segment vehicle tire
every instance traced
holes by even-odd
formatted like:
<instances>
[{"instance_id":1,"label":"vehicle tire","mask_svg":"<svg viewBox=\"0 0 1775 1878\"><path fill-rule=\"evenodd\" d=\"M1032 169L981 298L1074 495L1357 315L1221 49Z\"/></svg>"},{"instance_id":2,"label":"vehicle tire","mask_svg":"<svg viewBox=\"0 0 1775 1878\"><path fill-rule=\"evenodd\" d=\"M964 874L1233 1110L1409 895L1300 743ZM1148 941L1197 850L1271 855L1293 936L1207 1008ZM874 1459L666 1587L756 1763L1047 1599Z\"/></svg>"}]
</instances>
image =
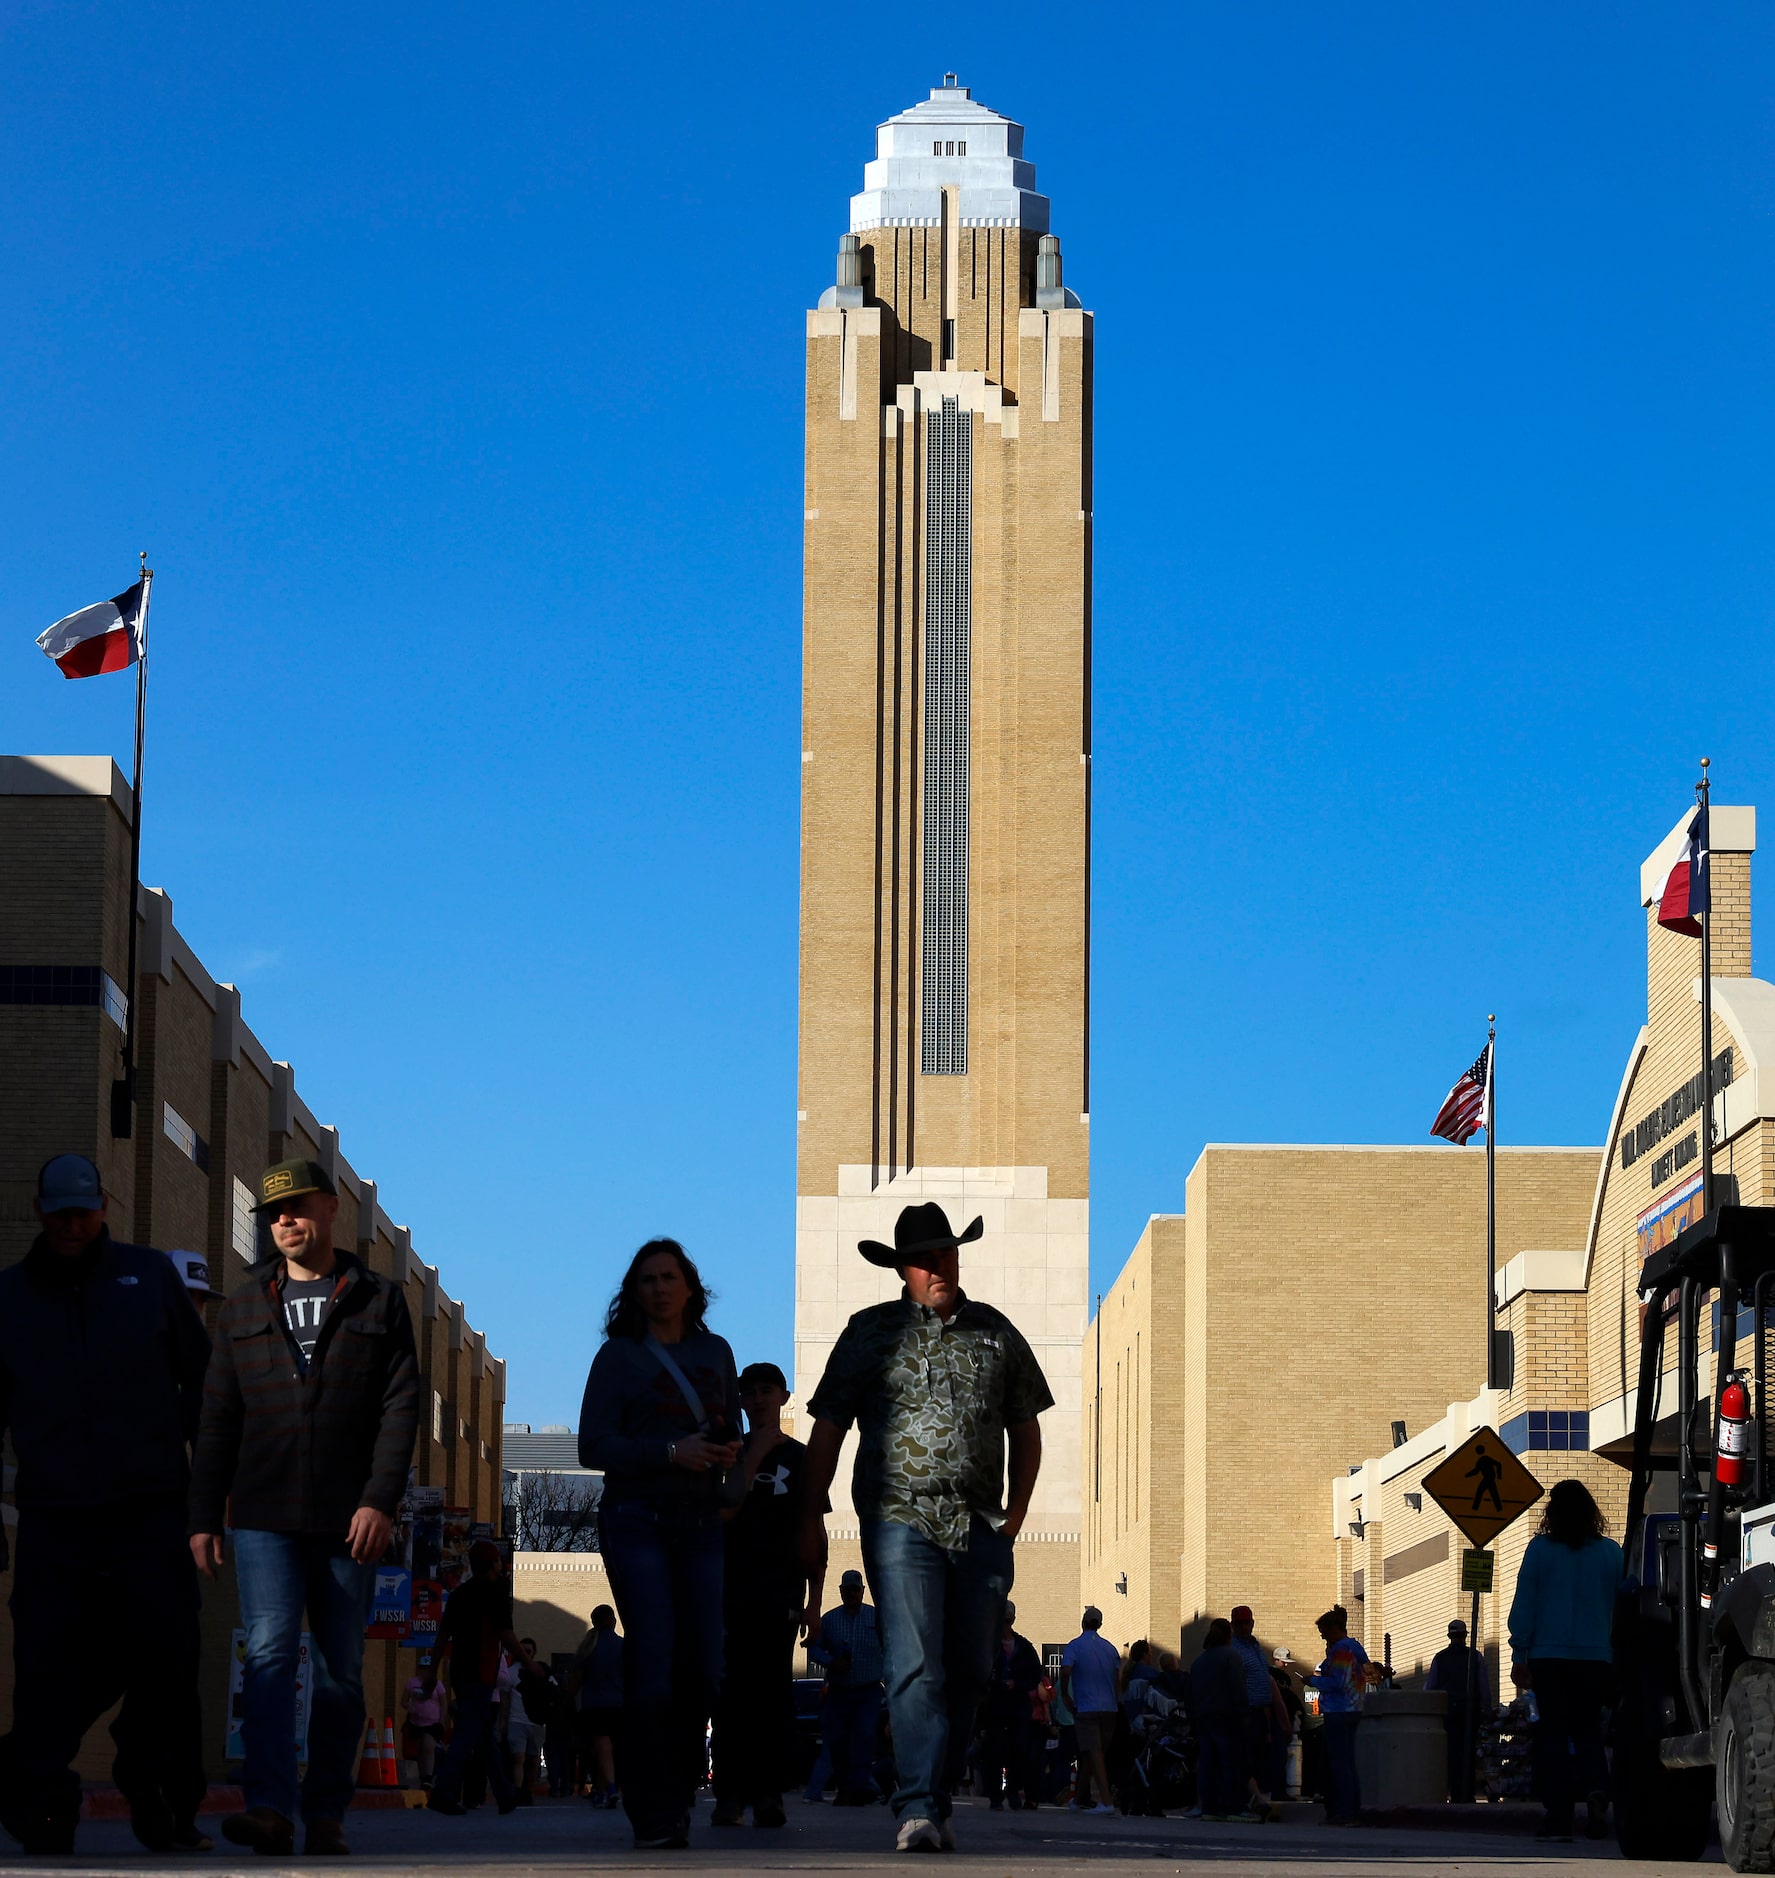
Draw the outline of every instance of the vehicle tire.
<instances>
[{"instance_id":1,"label":"vehicle tire","mask_svg":"<svg viewBox=\"0 0 1775 1878\"><path fill-rule=\"evenodd\" d=\"M1728 1866L1736 1872L1775 1873L1775 1664L1754 1660L1741 1668L1728 1689L1719 1730L1719 1752L1715 1773L1721 1846Z\"/></svg>"},{"instance_id":2,"label":"vehicle tire","mask_svg":"<svg viewBox=\"0 0 1775 1878\"><path fill-rule=\"evenodd\" d=\"M1713 1779L1708 1769L1667 1769L1658 1758L1655 1744L1644 1742L1630 1746L1618 1741L1614 1757L1613 1808L1618 1846L1625 1859L1697 1861L1705 1854L1712 1824Z\"/></svg>"}]
</instances>

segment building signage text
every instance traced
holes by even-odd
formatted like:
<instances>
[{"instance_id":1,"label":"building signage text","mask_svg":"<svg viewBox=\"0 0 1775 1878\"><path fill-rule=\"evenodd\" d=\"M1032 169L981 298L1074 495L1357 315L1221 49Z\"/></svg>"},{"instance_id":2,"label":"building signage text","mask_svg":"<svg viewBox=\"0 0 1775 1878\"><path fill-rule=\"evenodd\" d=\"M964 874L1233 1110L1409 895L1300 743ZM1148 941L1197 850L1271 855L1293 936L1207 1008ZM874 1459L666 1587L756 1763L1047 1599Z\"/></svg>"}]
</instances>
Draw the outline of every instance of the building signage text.
<instances>
[{"instance_id":1,"label":"building signage text","mask_svg":"<svg viewBox=\"0 0 1775 1878\"><path fill-rule=\"evenodd\" d=\"M1703 1074L1699 1072L1620 1137L1621 1163L1624 1171L1704 1107ZM1653 1169L1653 1186L1660 1184L1676 1169L1696 1157L1692 1139L1658 1160ZM1716 1092L1730 1085L1733 1075L1733 1052L1729 1047L1714 1058L1712 1081Z\"/></svg>"}]
</instances>

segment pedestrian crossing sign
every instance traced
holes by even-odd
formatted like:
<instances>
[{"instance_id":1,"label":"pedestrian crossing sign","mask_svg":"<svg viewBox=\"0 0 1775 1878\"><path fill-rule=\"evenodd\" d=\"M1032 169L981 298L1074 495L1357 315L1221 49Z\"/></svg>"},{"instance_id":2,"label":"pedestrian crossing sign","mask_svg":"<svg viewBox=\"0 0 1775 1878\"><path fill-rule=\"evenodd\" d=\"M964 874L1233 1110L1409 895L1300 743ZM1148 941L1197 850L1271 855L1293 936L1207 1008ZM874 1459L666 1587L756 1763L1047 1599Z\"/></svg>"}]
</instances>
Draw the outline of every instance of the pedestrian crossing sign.
<instances>
[{"instance_id":1,"label":"pedestrian crossing sign","mask_svg":"<svg viewBox=\"0 0 1775 1878\"><path fill-rule=\"evenodd\" d=\"M1473 1545L1481 1549L1544 1495L1544 1489L1492 1427L1480 1427L1423 1478L1422 1487Z\"/></svg>"}]
</instances>

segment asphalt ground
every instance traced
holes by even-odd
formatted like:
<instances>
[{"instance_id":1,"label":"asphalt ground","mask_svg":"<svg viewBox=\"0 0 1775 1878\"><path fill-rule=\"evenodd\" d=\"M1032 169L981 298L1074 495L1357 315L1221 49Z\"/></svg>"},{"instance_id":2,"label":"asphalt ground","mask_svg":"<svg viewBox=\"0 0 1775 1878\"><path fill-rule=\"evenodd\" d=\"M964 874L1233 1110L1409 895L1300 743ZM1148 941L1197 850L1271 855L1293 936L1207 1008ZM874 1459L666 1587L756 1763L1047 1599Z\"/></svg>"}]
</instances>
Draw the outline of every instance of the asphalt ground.
<instances>
[{"instance_id":1,"label":"asphalt ground","mask_svg":"<svg viewBox=\"0 0 1775 1878\"><path fill-rule=\"evenodd\" d=\"M49 1870L77 1874L150 1871L259 1878L322 1864L379 1878L435 1873L465 1878L484 1872L506 1878L568 1870L834 1873L934 1866L959 1878L1054 1878L1123 1864L1153 1873L1209 1871L1219 1878L1287 1870L1327 1878L1365 1878L1381 1874L1461 1874L1463 1878L1536 1878L1537 1874L1694 1872L1696 1866L1622 1861L1611 1842L1579 1841L1570 1847L1539 1846L1527 1834L1391 1827L1328 1828L1317 1824L1254 1825L1071 1815L1063 1809L992 1814L982 1801L958 1801L955 1822L959 1846L956 1854L917 1858L893 1853L893 1825L885 1808L836 1809L789 1799L789 1824L781 1830L712 1827L707 1799L697 1810L688 1851L636 1853L625 1818L578 1801L543 1802L500 1819L489 1805L461 1819L402 1810L355 1810L346 1821L355 1856L350 1862L256 1859L218 1838L211 1854L169 1856L146 1853L122 1820L83 1820L73 1857L33 1859L0 1851L0 1873Z\"/></svg>"}]
</instances>

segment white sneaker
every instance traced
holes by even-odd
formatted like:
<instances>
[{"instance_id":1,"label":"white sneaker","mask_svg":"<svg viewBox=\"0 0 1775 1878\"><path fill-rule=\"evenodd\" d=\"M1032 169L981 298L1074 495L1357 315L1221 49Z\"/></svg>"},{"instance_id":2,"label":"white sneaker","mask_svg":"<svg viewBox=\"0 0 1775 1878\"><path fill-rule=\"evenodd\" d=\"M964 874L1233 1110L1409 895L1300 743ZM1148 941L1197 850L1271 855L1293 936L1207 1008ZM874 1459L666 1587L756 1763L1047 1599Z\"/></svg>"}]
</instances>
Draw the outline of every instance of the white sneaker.
<instances>
[{"instance_id":1,"label":"white sneaker","mask_svg":"<svg viewBox=\"0 0 1775 1878\"><path fill-rule=\"evenodd\" d=\"M916 1852L938 1852L944 1849L939 1828L932 1820L921 1816L912 1816L901 1822L897 1835L896 1850L901 1853Z\"/></svg>"},{"instance_id":2,"label":"white sneaker","mask_svg":"<svg viewBox=\"0 0 1775 1878\"><path fill-rule=\"evenodd\" d=\"M1119 1810L1113 1805L1106 1803L1099 1803L1087 1810L1093 1814L1100 1816L1116 1816Z\"/></svg>"},{"instance_id":3,"label":"white sneaker","mask_svg":"<svg viewBox=\"0 0 1775 1878\"><path fill-rule=\"evenodd\" d=\"M947 1853L956 1850L956 1840L951 1816L945 1816L937 1822L941 1849Z\"/></svg>"}]
</instances>

